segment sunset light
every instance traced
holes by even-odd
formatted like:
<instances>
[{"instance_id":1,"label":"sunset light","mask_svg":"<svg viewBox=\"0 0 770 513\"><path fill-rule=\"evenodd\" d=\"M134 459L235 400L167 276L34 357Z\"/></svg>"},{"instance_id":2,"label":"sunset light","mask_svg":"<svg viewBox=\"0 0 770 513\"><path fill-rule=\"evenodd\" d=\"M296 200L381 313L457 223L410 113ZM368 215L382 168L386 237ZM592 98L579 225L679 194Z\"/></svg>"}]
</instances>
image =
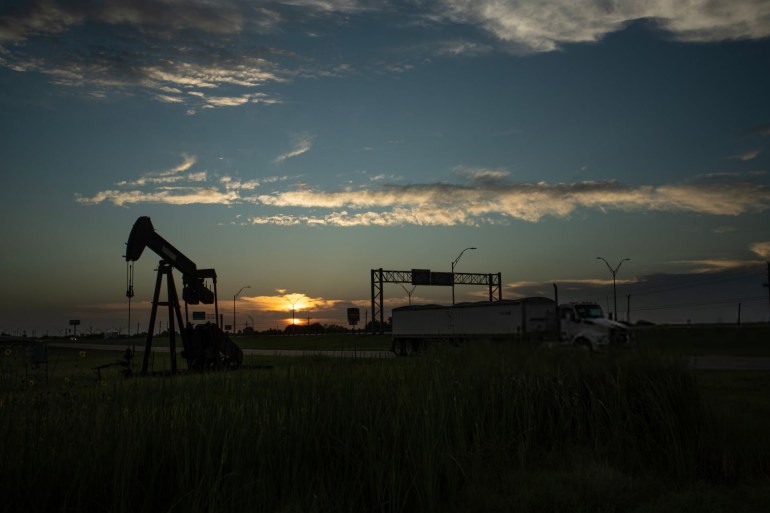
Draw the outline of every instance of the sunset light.
<instances>
[{"instance_id":1,"label":"sunset light","mask_svg":"<svg viewBox=\"0 0 770 513\"><path fill-rule=\"evenodd\" d=\"M220 297L233 300L219 309L237 329L272 330L290 319L347 326L347 308L360 308L362 324L373 317L371 269L420 269L449 274L462 248L478 247L456 264L464 273L499 273L502 298L552 296L557 283L563 299L603 301L617 296L618 309L650 322L714 322L735 318L739 303L742 321L767 321L768 212L770 208L770 3L759 0L576 2L567 0L390 2L327 0L248 2L75 2L28 0L0 8L2 209L9 222L2 225L4 290L13 291L0 299L0 329L16 333L65 331L71 318L96 331L143 331L153 294L158 254L136 261L131 317L124 293L122 256L131 223L143 215L201 269L215 269ZM385 313L401 305L483 301L490 292L477 286L417 286L412 292L391 283L382 288ZM598 254L613 264L630 257L615 279L595 261ZM195 310L213 318L214 306Z\"/></svg>"},{"instance_id":2,"label":"sunset light","mask_svg":"<svg viewBox=\"0 0 770 513\"><path fill-rule=\"evenodd\" d=\"M3 511L446 512L615 511L619 512L770 511L770 88L770 0L11 0L0 2L0 416Z\"/></svg>"}]
</instances>

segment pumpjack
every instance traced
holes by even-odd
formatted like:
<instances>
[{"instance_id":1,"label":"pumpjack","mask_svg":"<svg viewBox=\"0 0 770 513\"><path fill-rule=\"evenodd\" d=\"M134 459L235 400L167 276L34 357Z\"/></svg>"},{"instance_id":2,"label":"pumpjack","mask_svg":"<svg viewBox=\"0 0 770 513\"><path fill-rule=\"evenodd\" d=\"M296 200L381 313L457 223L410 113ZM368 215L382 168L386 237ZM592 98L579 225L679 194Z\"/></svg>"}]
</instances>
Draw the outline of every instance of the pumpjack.
<instances>
[{"instance_id":1,"label":"pumpjack","mask_svg":"<svg viewBox=\"0 0 770 513\"><path fill-rule=\"evenodd\" d=\"M176 325L183 344L182 356L186 359L189 370L235 368L242 367L243 352L222 329L217 297L217 276L214 269L198 269L195 263L156 232L149 217L138 217L131 231L126 246L125 259L129 266L139 259L145 248L149 248L162 258L159 262L141 374L147 374L152 346L154 328L159 306L167 306L169 311L168 325L171 374L177 373L176 352ZM194 325L189 322L188 304L195 305L200 303L214 305L216 322ZM185 308L185 316L183 321L173 273L174 268L181 273L183 281L182 297ZM159 301L164 276L167 282L167 301ZM130 300L133 295L133 270L131 270L127 294ZM207 280L212 280L214 291L207 286Z\"/></svg>"}]
</instances>

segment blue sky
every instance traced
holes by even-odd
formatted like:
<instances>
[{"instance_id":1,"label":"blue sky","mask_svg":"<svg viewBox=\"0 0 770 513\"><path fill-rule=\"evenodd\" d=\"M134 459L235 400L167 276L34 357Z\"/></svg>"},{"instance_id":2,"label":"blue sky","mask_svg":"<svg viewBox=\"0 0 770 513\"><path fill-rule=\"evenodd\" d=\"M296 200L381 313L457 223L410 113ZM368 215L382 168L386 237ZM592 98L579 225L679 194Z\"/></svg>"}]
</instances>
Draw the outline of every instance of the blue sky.
<instances>
[{"instance_id":1,"label":"blue sky","mask_svg":"<svg viewBox=\"0 0 770 513\"><path fill-rule=\"evenodd\" d=\"M238 299L239 327L250 317L258 330L284 325L292 303L314 321L343 324L347 306L369 307L370 268L447 270L466 246L456 271L502 274L505 298L552 294L552 283L559 283L561 299L593 299L611 307L611 275L598 255L614 264L627 257L617 274L621 319L630 294L632 318L668 322L734 321L740 302L743 320L768 320L766 261L770 258L770 94L770 3L758 0L615 2L452 0L387 2L306 0L252 2L138 1L79 2L48 0L4 3L0 11L0 194L3 284L0 330L59 333L73 317L95 330L127 329L123 248L134 220L149 215L158 232L200 265L217 269L222 310L230 312L234 293L249 284ZM136 264L133 321L145 325L158 257L147 252ZM411 297L415 302L451 302L449 289L418 287ZM386 286L387 310L409 300L400 285ZM458 286L458 301L483 300L486 290Z\"/></svg>"}]
</instances>

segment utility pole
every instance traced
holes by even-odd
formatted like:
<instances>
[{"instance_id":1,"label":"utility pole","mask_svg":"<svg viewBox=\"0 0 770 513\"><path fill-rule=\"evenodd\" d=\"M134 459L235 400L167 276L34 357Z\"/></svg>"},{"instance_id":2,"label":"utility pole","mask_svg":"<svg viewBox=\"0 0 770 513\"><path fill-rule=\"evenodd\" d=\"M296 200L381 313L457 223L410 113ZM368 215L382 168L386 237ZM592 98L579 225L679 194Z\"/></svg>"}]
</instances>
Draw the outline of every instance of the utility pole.
<instances>
[{"instance_id":1,"label":"utility pole","mask_svg":"<svg viewBox=\"0 0 770 513\"><path fill-rule=\"evenodd\" d=\"M627 311L626 320L628 324L631 324L630 313L631 309L630 308L631 296L629 293L627 296Z\"/></svg>"},{"instance_id":2,"label":"utility pole","mask_svg":"<svg viewBox=\"0 0 770 513\"><path fill-rule=\"evenodd\" d=\"M768 288L768 292L769 312L770 310L770 261L768 261L767 264L767 283L763 284L763 287ZM770 322L770 317L769 320Z\"/></svg>"},{"instance_id":3,"label":"utility pole","mask_svg":"<svg viewBox=\"0 0 770 513\"><path fill-rule=\"evenodd\" d=\"M555 310L554 312L555 316L556 334L558 338L561 332L560 329L560 317L559 304L558 285L555 283L553 283L554 295Z\"/></svg>"}]
</instances>

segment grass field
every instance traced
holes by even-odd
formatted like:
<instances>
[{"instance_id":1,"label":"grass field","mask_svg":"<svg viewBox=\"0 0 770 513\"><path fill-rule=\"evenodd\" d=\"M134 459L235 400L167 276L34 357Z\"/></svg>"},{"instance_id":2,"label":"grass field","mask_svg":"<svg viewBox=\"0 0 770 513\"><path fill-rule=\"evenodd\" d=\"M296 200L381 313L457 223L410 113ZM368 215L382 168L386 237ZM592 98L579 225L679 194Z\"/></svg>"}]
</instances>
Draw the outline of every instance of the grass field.
<instances>
[{"instance_id":1,"label":"grass field","mask_svg":"<svg viewBox=\"0 0 770 513\"><path fill-rule=\"evenodd\" d=\"M713 354L720 355L770 357L770 327L766 324L745 324L741 325L686 325L637 327L633 329L634 338L640 348L667 354L696 356Z\"/></svg>"},{"instance_id":2,"label":"grass field","mask_svg":"<svg viewBox=\"0 0 770 513\"><path fill-rule=\"evenodd\" d=\"M118 366L105 368L98 382L93 367L117 361L120 352L49 349L48 383L16 375L0 382L0 472L4 511L276 511L363 511L532 512L547 511L678 512L767 511L770 506L770 371L691 371L677 355L698 351L762 355L761 332L720 348L713 330L697 335L648 330L643 350L594 358L577 351L548 351L538 346L489 344L439 349L415 358L366 359L254 357L265 368L216 374L123 379ZM313 337L277 337L278 341L236 340L242 346L293 339L287 348L339 349L340 340ZM8 372L21 355L2 351L2 369ZM372 349L389 340L371 338Z\"/></svg>"}]
</instances>

